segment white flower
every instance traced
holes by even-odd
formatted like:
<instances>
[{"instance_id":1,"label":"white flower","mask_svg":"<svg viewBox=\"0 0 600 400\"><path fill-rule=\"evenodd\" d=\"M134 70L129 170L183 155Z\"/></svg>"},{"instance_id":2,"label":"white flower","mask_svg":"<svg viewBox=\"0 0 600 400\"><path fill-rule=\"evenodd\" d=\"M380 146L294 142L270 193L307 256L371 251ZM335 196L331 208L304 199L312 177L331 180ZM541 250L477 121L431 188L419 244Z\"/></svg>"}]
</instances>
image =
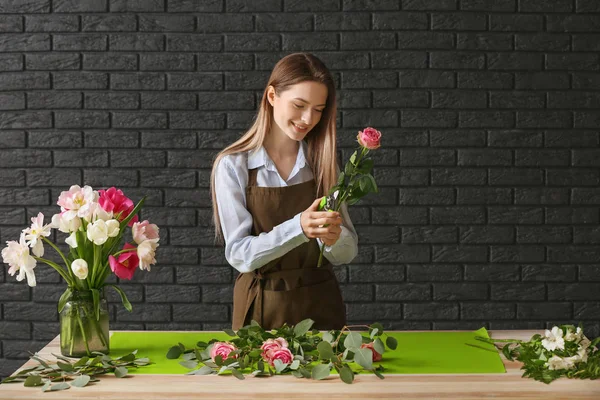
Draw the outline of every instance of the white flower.
<instances>
[{"instance_id":1,"label":"white flower","mask_svg":"<svg viewBox=\"0 0 600 400\"><path fill-rule=\"evenodd\" d=\"M545 329L545 339L542 340L542 346L548 350L552 351L556 349L564 350L565 341L563 337L563 331L558 326L554 326L551 331Z\"/></svg>"},{"instance_id":2,"label":"white flower","mask_svg":"<svg viewBox=\"0 0 600 400\"><path fill-rule=\"evenodd\" d=\"M76 236L76 232L73 232L65 241L69 246L73 248L77 248L78 246Z\"/></svg>"},{"instance_id":3,"label":"white flower","mask_svg":"<svg viewBox=\"0 0 600 400\"><path fill-rule=\"evenodd\" d=\"M106 222L100 219L93 222L95 223L87 225L87 238L95 244L100 245L104 244L108 238L108 228Z\"/></svg>"},{"instance_id":4,"label":"white flower","mask_svg":"<svg viewBox=\"0 0 600 400\"><path fill-rule=\"evenodd\" d=\"M51 233L51 228L49 224L45 225L43 224L44 216L40 211L37 216L31 218L32 223L31 227L24 230L26 242L32 249L32 252L38 257L43 257L44 251L42 236L45 237L49 236Z\"/></svg>"},{"instance_id":5,"label":"white flower","mask_svg":"<svg viewBox=\"0 0 600 400\"><path fill-rule=\"evenodd\" d=\"M113 212L106 211L101 207L99 203L95 202L90 205L90 210L86 220L90 222L93 222L99 219L103 220L106 222L113 218Z\"/></svg>"},{"instance_id":6,"label":"white flower","mask_svg":"<svg viewBox=\"0 0 600 400\"><path fill-rule=\"evenodd\" d=\"M119 221L114 219L111 219L107 221L106 220L107 232L108 237L117 237L120 231L120 225Z\"/></svg>"},{"instance_id":7,"label":"white flower","mask_svg":"<svg viewBox=\"0 0 600 400\"><path fill-rule=\"evenodd\" d=\"M71 268L74 274L80 279L86 279L88 275L88 266L87 262L83 259L75 259L71 264Z\"/></svg>"},{"instance_id":8,"label":"white flower","mask_svg":"<svg viewBox=\"0 0 600 400\"><path fill-rule=\"evenodd\" d=\"M63 214L55 214L52 218L51 228L55 228L62 232L66 233L75 232L80 228L81 224L81 219L75 215L72 216L71 219L67 219Z\"/></svg>"},{"instance_id":9,"label":"white flower","mask_svg":"<svg viewBox=\"0 0 600 400\"><path fill-rule=\"evenodd\" d=\"M586 349L590 346L591 342L586 336L582 335L582 338L580 342L578 343L581 349L582 348Z\"/></svg>"},{"instance_id":10,"label":"white flower","mask_svg":"<svg viewBox=\"0 0 600 400\"><path fill-rule=\"evenodd\" d=\"M143 221L134 223L132 227L132 233L134 241L139 244L146 240L153 239L159 239L159 227L155 224L150 224L148 220Z\"/></svg>"},{"instance_id":11,"label":"white flower","mask_svg":"<svg viewBox=\"0 0 600 400\"><path fill-rule=\"evenodd\" d=\"M139 268L142 270L146 269L146 270L150 271L150 265L156 263L155 256L155 251L158 246L158 239L149 239L139 244L137 249L137 253L139 260Z\"/></svg>"},{"instance_id":12,"label":"white flower","mask_svg":"<svg viewBox=\"0 0 600 400\"><path fill-rule=\"evenodd\" d=\"M575 333L571 329L567 329L567 332L565 336L564 337L565 341L573 341L581 339L582 331L580 327L578 327Z\"/></svg>"},{"instance_id":13,"label":"white flower","mask_svg":"<svg viewBox=\"0 0 600 400\"><path fill-rule=\"evenodd\" d=\"M545 365L546 366L547 366L549 370L570 369L574 367L574 362L569 358L562 358L558 356L552 356Z\"/></svg>"},{"instance_id":14,"label":"white flower","mask_svg":"<svg viewBox=\"0 0 600 400\"><path fill-rule=\"evenodd\" d=\"M579 361L583 362L587 362L588 356L588 351L587 347L581 347L581 345L578 349L577 357L579 358Z\"/></svg>"},{"instance_id":15,"label":"white flower","mask_svg":"<svg viewBox=\"0 0 600 400\"><path fill-rule=\"evenodd\" d=\"M8 272L12 277L18 271L17 281L22 281L26 275L28 285L32 287L36 286L36 280L34 272L34 269L36 265L36 260L30 255L28 246L25 241L25 233L22 231L19 242L13 241L7 241L7 247L3 249L1 253L4 262L10 266Z\"/></svg>"}]
</instances>

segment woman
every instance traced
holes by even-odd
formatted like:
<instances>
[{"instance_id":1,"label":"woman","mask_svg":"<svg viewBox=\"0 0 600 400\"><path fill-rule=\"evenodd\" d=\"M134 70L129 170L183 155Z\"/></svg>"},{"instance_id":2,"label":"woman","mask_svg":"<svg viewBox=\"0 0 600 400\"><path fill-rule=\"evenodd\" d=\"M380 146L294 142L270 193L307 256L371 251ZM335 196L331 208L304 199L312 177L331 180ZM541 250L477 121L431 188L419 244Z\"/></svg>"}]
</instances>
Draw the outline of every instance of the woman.
<instances>
[{"instance_id":1,"label":"woman","mask_svg":"<svg viewBox=\"0 0 600 400\"><path fill-rule=\"evenodd\" d=\"M225 255L228 262L240 272L236 280L234 290L232 328L236 330L255 320L265 329L277 328L284 324L293 325L307 318L314 319L316 329L341 329L346 323L345 308L332 266L349 263L357 255L357 236L345 207L339 212L318 212L319 201L336 183L338 172L336 154L336 110L334 81L329 71L319 59L308 53L296 53L284 57L274 67L264 92L256 120L244 135L217 155L211 176L211 190L217 242L225 241ZM317 268L320 248L325 245L323 266Z\"/></svg>"}]
</instances>

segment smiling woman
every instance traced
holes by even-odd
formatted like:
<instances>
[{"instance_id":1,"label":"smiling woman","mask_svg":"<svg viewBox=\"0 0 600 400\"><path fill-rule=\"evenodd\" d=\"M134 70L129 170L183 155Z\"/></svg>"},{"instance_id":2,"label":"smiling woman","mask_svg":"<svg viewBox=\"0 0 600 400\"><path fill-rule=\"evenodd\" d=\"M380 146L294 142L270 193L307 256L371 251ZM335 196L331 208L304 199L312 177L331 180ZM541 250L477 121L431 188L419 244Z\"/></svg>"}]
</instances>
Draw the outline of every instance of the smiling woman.
<instances>
[{"instance_id":1,"label":"smiling woman","mask_svg":"<svg viewBox=\"0 0 600 400\"><path fill-rule=\"evenodd\" d=\"M266 329L295 324L307 318L314 320L316 329L341 329L346 323L344 303L332 265L349 263L357 255L357 235L345 206L338 212L318 212L319 200L337 183L335 86L331 74L321 60L308 53L295 53L282 58L274 68L265 89L255 122L243 136L218 154L213 165L211 184L216 240L225 244L225 256L229 263L240 272L235 284L232 327L236 330L254 320ZM316 267L322 247L326 261L321 269Z\"/></svg>"}]
</instances>

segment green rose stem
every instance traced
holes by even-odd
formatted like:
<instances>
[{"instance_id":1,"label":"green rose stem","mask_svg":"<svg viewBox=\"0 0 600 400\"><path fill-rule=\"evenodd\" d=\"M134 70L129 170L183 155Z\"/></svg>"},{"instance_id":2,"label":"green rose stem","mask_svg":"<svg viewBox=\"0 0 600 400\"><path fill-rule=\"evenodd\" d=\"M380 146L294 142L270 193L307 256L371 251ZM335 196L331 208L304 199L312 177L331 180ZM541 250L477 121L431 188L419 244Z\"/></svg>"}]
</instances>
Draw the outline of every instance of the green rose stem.
<instances>
[{"instance_id":1,"label":"green rose stem","mask_svg":"<svg viewBox=\"0 0 600 400\"><path fill-rule=\"evenodd\" d=\"M351 192L348 188L351 188L354 182L356 174L354 169L359 166L363 158L368 154L369 150L366 148L361 146L362 150L358 157L353 164L352 173L348 184L342 192L340 196L340 201L336 205L333 211L338 212L342 205L345 200L350 196ZM325 245L324 241L320 251L317 267L321 267L322 264ZM329 225L324 225L325 228Z\"/></svg>"}]
</instances>

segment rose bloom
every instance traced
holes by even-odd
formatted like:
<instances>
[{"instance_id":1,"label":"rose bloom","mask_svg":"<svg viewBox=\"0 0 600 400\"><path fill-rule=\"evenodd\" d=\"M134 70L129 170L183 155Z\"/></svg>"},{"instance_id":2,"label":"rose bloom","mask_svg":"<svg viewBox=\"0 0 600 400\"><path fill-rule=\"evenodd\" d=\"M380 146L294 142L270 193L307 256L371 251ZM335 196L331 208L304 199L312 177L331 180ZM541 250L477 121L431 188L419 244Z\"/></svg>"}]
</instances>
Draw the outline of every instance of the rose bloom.
<instances>
[{"instance_id":1,"label":"rose bloom","mask_svg":"<svg viewBox=\"0 0 600 400\"><path fill-rule=\"evenodd\" d=\"M366 127L363 131L359 131L357 137L358 142L361 146L366 148L372 150L379 148L380 144L381 132L371 127Z\"/></svg>"},{"instance_id":2,"label":"rose bloom","mask_svg":"<svg viewBox=\"0 0 600 400\"><path fill-rule=\"evenodd\" d=\"M294 357L290 350L286 347L282 347L282 348L275 350L271 351L267 360L270 365L274 367L274 361L278 359L279 360L283 363L285 364L289 364L293 362Z\"/></svg>"},{"instance_id":3,"label":"rose bloom","mask_svg":"<svg viewBox=\"0 0 600 400\"><path fill-rule=\"evenodd\" d=\"M373 354L373 362L376 362L381 360L382 359L382 355L375 350L373 342L369 343L365 343L361 344L361 348L367 348L371 350Z\"/></svg>"},{"instance_id":4,"label":"rose bloom","mask_svg":"<svg viewBox=\"0 0 600 400\"><path fill-rule=\"evenodd\" d=\"M261 346L262 354L263 358L267 361L271 352L278 350L282 348L288 348L288 342L284 338L280 337L279 338L266 340Z\"/></svg>"},{"instance_id":5,"label":"rose bloom","mask_svg":"<svg viewBox=\"0 0 600 400\"><path fill-rule=\"evenodd\" d=\"M213 362L214 362L217 355L221 356L224 361L232 351L236 350L236 347L232 344L224 342L215 342L212 347L210 352L210 356ZM236 358L238 357L238 354L234 354L233 357Z\"/></svg>"}]
</instances>

